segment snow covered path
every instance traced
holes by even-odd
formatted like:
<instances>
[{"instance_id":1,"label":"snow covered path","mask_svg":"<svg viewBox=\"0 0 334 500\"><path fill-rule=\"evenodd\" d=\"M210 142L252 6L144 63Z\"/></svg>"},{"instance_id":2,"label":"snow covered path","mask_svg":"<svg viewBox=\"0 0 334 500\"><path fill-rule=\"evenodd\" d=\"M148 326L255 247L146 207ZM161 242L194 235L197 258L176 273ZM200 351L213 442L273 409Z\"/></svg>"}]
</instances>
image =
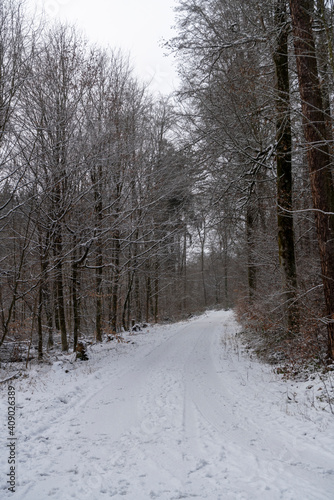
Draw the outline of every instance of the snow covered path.
<instances>
[{"instance_id":1,"label":"snow covered path","mask_svg":"<svg viewBox=\"0 0 334 500\"><path fill-rule=\"evenodd\" d=\"M92 353L89 361L72 370L66 363L59 362L40 379L36 378L17 389L20 412L17 416L18 440L18 491L14 494L7 491L4 479L9 467L1 455L1 498L17 498L26 500L115 499L127 498L131 500L192 498L215 500L281 499L286 500L329 500L334 498L334 419L332 415L297 403L290 404L287 396L288 384L278 379L269 368L242 354L235 333L238 327L231 312L211 312L191 321L174 325L155 327L154 331L133 337L137 345L102 346ZM6 449L2 439L1 450Z\"/></svg>"}]
</instances>

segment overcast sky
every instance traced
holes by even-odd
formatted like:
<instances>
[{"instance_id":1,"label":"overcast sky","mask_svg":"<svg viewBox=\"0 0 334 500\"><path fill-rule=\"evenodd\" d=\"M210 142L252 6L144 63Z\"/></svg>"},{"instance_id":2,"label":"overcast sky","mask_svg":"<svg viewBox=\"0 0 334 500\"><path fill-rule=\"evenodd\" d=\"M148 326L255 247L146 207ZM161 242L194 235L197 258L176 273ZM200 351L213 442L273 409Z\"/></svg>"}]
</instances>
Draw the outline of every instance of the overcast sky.
<instances>
[{"instance_id":1,"label":"overcast sky","mask_svg":"<svg viewBox=\"0 0 334 500\"><path fill-rule=\"evenodd\" d=\"M174 23L174 15L173 8L178 0L27 0L29 6L43 8L47 16L52 19L60 18L75 24L85 32L90 40L104 46L121 47L125 53L130 53L132 63L138 75L142 80L151 81L152 90L167 93L171 92L176 84L176 79L172 56L164 57L165 50L161 46L161 40L170 38L173 34L172 27Z\"/></svg>"}]
</instances>

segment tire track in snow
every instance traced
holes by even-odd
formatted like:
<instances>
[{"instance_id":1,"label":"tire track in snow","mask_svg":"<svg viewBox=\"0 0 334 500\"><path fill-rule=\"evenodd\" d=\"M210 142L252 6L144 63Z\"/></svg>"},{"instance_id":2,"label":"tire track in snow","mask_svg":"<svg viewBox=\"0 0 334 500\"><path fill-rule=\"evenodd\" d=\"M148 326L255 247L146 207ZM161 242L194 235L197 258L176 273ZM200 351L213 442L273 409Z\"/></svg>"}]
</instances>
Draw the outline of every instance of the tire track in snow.
<instances>
[{"instance_id":1,"label":"tire track in snow","mask_svg":"<svg viewBox=\"0 0 334 500\"><path fill-rule=\"evenodd\" d=\"M157 346L132 351L129 356L118 360L117 368L107 364L97 371L101 387L87 387L89 393L81 399L77 396L72 406L57 408L51 422L44 421L36 431L30 433L31 441L38 444L40 455L29 465L32 475L38 470L38 480L29 479L21 490L24 500L46 499L50 496L56 500L116 498L125 498L131 500L195 498L213 500L300 500L329 500L334 477L331 473L333 458L329 445L322 450L312 442L312 423L302 425L310 436L305 437L302 430L297 429L296 420L283 413L280 407L281 395L279 385L272 384L278 394L270 392L270 370L241 356L234 349L238 345L233 339L237 326L233 323L231 313L217 312L181 325L173 325ZM68 440L62 439L58 445L58 437L68 435ZM44 433L43 444L39 433Z\"/></svg>"}]
</instances>

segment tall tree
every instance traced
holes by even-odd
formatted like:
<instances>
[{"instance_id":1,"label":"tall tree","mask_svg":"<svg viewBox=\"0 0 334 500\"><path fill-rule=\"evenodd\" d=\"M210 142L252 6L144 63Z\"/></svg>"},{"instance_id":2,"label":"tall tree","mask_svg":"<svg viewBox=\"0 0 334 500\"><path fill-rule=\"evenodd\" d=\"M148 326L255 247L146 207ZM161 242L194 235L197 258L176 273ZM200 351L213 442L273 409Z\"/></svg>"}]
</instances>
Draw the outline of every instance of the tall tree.
<instances>
[{"instance_id":1,"label":"tall tree","mask_svg":"<svg viewBox=\"0 0 334 500\"><path fill-rule=\"evenodd\" d=\"M307 158L309 169L312 195L322 272L322 277L326 307L326 317L328 337L328 353L334 359L334 192L331 168L331 160L329 148L326 138L326 118L324 110L318 71L314 37L312 29L312 17L314 10L314 0L290 0L290 6L293 30L295 52L303 118L303 127L306 144Z\"/></svg>"},{"instance_id":2,"label":"tall tree","mask_svg":"<svg viewBox=\"0 0 334 500\"><path fill-rule=\"evenodd\" d=\"M24 100L24 111L29 120L26 135L31 137L34 153L29 160L31 174L39 186L38 195L44 200L43 215L38 226L45 232L48 243L46 248L49 254L44 256L44 262L49 262L53 274L54 290L54 313L55 323L61 334L62 350L68 350L68 336L65 287L66 279L64 265L66 249L65 232L66 220L75 204L76 195L80 200L81 194L77 191L79 157L76 142L79 138L78 133L79 109L85 89L87 77L87 67L84 63L84 44L73 28L57 25L46 32L41 49L38 53L25 89ZM44 270L44 277L49 274Z\"/></svg>"},{"instance_id":3,"label":"tall tree","mask_svg":"<svg viewBox=\"0 0 334 500\"><path fill-rule=\"evenodd\" d=\"M284 294L284 301L286 305L288 321L288 328L291 333L299 330L299 313L297 301L297 278L295 252L293 220L292 187L292 139L290 109L289 59L288 50L288 36L289 26L287 21L286 0L277 0L275 12L275 18L276 42L273 53L276 76L276 149L277 181L277 208L278 230L279 259L282 272L282 279Z\"/></svg>"}]
</instances>

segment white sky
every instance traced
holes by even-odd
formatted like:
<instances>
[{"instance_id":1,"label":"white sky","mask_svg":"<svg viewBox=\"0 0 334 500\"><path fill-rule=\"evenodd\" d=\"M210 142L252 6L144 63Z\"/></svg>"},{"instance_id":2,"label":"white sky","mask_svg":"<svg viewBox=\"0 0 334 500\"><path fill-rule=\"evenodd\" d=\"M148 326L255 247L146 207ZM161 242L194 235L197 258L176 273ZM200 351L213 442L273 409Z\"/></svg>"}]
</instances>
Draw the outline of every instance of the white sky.
<instances>
[{"instance_id":1,"label":"white sky","mask_svg":"<svg viewBox=\"0 0 334 500\"><path fill-rule=\"evenodd\" d=\"M151 82L151 89L158 92L167 93L171 92L177 84L177 79L173 64L173 56L164 57L165 50L160 47L162 38L169 39L173 34L174 14L173 9L177 0L27 0L27 4L32 7L43 8L48 18L55 19L57 18L75 24L86 33L89 40L103 46L120 47L126 54L130 52L130 59L137 75L142 80Z\"/></svg>"}]
</instances>

